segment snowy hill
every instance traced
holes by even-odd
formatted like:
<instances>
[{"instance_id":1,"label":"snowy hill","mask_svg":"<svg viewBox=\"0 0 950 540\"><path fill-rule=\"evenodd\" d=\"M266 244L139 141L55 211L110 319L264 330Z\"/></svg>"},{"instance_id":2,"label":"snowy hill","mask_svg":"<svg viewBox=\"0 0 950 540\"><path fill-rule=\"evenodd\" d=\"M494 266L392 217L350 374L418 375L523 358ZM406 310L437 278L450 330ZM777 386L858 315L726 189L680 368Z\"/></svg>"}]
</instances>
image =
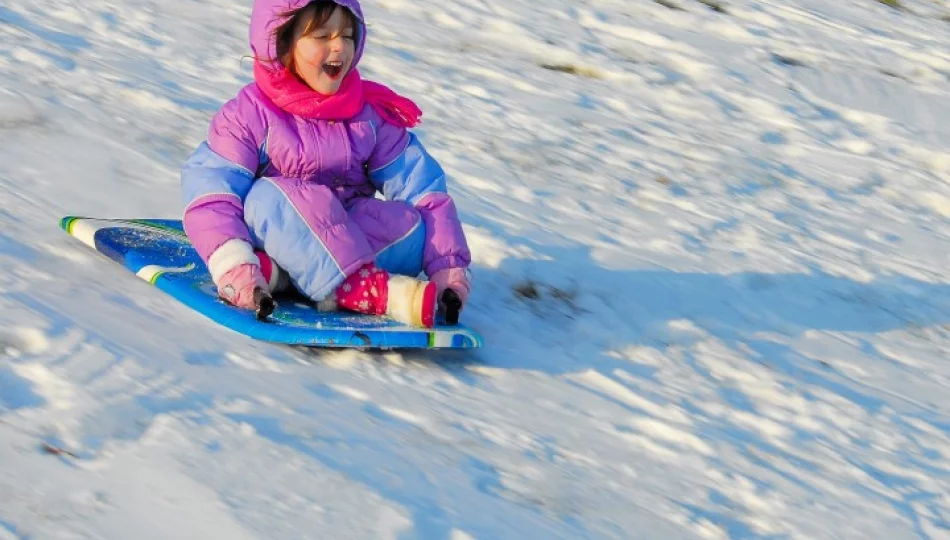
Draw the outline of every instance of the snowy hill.
<instances>
[{"instance_id":1,"label":"snowy hill","mask_svg":"<svg viewBox=\"0 0 950 540\"><path fill-rule=\"evenodd\" d=\"M254 342L220 328L88 250L56 227L61 215L179 217L178 168L204 136L213 111L251 78L246 37L250 0L6 1L0 7L0 533L0 539L81 538L478 538L950 538L950 22L947 2L902 0L901 10L870 0L623 0L454 2L375 0L363 4L372 28L363 73L417 99L426 115L418 135L447 170L476 258L474 297L463 317L484 334L488 346L474 353L385 353L307 351Z\"/></svg>"}]
</instances>

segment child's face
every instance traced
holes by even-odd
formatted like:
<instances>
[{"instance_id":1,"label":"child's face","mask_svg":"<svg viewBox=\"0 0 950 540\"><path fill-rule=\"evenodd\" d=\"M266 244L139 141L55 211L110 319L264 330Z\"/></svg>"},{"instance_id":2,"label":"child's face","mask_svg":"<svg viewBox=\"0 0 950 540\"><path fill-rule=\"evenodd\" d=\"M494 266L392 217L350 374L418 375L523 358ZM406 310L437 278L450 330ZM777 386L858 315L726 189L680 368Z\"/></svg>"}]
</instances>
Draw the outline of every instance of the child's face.
<instances>
[{"instance_id":1,"label":"child's face","mask_svg":"<svg viewBox=\"0 0 950 540\"><path fill-rule=\"evenodd\" d=\"M334 95L339 89L343 78L350 69L355 52L355 31L342 7L337 7L325 24L304 35L305 23L299 22L294 34L293 59L297 75L314 90L325 95Z\"/></svg>"}]
</instances>

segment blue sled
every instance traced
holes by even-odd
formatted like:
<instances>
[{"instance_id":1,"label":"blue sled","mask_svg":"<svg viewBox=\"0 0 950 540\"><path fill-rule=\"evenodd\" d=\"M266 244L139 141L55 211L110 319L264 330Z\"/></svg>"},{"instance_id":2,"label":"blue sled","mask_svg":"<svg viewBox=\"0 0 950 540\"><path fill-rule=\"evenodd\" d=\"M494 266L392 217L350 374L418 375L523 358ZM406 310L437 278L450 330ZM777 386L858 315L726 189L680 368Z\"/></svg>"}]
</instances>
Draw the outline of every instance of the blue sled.
<instances>
[{"instance_id":1,"label":"blue sled","mask_svg":"<svg viewBox=\"0 0 950 540\"><path fill-rule=\"evenodd\" d=\"M184 233L181 221L144 219L99 219L69 216L61 220L61 227L70 234L196 311L231 330L259 340L290 345L344 348L452 348L457 349L476 348L482 345L481 335L463 325L438 324L432 330L406 326L385 318L349 313L320 313L302 296L290 295L277 297L278 307L266 322L259 321L252 312L231 306L220 300L206 267Z\"/></svg>"}]
</instances>

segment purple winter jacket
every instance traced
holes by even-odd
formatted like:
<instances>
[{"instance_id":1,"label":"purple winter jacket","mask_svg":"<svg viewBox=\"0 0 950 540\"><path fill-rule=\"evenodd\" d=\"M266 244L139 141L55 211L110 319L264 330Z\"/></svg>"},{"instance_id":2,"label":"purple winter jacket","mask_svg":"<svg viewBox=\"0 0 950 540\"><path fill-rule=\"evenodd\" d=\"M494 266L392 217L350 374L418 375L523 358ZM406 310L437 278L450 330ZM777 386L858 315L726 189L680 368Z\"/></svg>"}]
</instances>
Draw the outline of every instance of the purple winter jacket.
<instances>
[{"instance_id":1,"label":"purple winter jacket","mask_svg":"<svg viewBox=\"0 0 950 540\"><path fill-rule=\"evenodd\" d=\"M429 276L445 268L468 268L471 258L455 206L446 189L444 172L410 131L384 121L368 103L355 117L337 122L302 118L280 109L252 82L214 116L207 140L195 151L182 170L185 230L216 281L237 264L257 264L251 248L263 249L286 271L297 288L317 301L327 296L350 274L367 262L386 260L391 271L412 274L423 270ZM305 6L310 0L255 0L250 25L250 44L257 59L276 58L273 30L286 20L281 15ZM358 0L334 0L352 11L359 21L353 67L358 63L366 43L366 29ZM374 198L379 191L388 203Z\"/></svg>"}]
</instances>

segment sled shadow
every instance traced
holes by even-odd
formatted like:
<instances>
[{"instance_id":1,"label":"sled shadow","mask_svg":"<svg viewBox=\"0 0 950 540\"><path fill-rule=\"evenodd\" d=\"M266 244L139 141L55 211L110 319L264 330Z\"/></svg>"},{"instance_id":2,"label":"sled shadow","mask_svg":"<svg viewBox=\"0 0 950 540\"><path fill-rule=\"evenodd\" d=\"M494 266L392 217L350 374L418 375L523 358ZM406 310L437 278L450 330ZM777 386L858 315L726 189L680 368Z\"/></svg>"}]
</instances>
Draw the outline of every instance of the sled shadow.
<instances>
[{"instance_id":1,"label":"sled shadow","mask_svg":"<svg viewBox=\"0 0 950 540\"><path fill-rule=\"evenodd\" d=\"M476 354L479 364L502 368L534 370L554 374L592 369L605 373L621 367L630 370L631 364L603 356L603 352L640 344L661 349L678 344L689 344L699 334L713 336L731 347L743 344L771 359L794 358L794 354L758 337L765 332L797 337L811 330L870 334L950 323L950 285L897 276L879 278L867 283L821 272L772 274L753 272L726 274L660 270L610 270L592 260L587 247L545 248L546 261L507 260L497 269L477 269L473 300L465 321L483 333L487 345Z\"/></svg>"}]
</instances>

